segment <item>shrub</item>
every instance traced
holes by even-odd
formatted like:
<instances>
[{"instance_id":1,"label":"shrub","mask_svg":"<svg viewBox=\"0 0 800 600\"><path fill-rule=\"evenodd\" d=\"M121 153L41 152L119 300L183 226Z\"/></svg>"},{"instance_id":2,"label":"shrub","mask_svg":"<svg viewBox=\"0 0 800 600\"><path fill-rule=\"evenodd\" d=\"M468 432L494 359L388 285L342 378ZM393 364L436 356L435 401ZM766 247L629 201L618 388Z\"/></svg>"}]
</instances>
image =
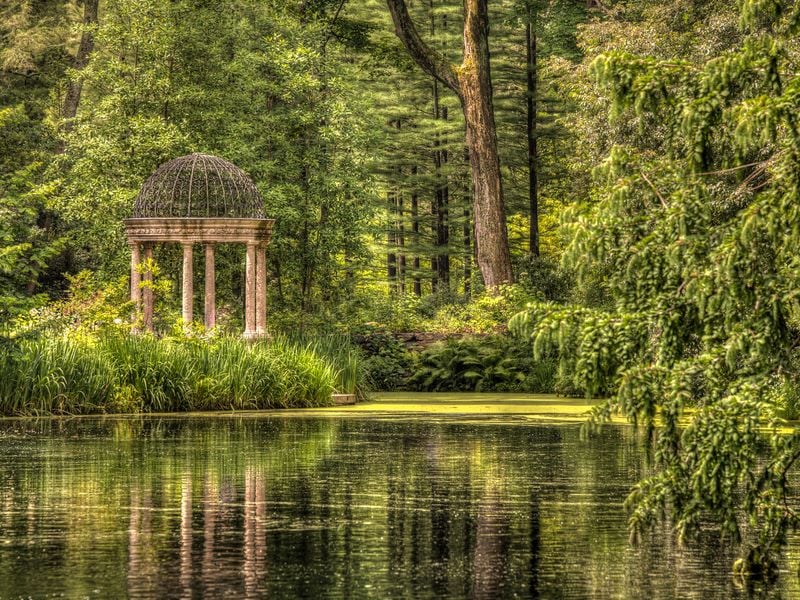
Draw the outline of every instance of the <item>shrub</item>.
<instances>
[{"instance_id":1,"label":"shrub","mask_svg":"<svg viewBox=\"0 0 800 600\"><path fill-rule=\"evenodd\" d=\"M413 363L412 356L402 343L389 333L368 328L353 337L364 355L363 364L364 376L369 385L373 389L385 391L393 391L405 389L407 380Z\"/></svg>"},{"instance_id":2,"label":"shrub","mask_svg":"<svg viewBox=\"0 0 800 600\"><path fill-rule=\"evenodd\" d=\"M425 391L479 391L548 393L555 390L556 360L546 359L534 363L531 359L531 348L526 344L512 339L506 334L475 337L469 337L437 343L420 353L417 367L409 382L410 388Z\"/></svg>"}]
</instances>

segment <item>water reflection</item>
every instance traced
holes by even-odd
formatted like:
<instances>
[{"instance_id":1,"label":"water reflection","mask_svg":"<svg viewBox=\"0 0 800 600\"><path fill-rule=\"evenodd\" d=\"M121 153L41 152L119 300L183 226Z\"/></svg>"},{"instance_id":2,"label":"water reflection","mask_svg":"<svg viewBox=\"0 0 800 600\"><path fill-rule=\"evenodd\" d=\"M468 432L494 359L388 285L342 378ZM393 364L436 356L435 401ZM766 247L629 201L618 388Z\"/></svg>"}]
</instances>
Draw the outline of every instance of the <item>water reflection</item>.
<instances>
[{"instance_id":1,"label":"water reflection","mask_svg":"<svg viewBox=\"0 0 800 600\"><path fill-rule=\"evenodd\" d=\"M593 442L580 442L577 428L538 426L519 427L416 422L254 417L249 418L97 419L0 422L0 598L57 594L73 597L192 598L196 597L435 598L716 598L747 597L748 591L736 587L728 572L732 555L709 544L694 551L678 550L665 531L637 548L628 548L621 504L632 481L643 472L635 436L629 428L611 428ZM784 577L785 589L771 590L768 595L791 598L798 592L794 578Z\"/></svg>"}]
</instances>

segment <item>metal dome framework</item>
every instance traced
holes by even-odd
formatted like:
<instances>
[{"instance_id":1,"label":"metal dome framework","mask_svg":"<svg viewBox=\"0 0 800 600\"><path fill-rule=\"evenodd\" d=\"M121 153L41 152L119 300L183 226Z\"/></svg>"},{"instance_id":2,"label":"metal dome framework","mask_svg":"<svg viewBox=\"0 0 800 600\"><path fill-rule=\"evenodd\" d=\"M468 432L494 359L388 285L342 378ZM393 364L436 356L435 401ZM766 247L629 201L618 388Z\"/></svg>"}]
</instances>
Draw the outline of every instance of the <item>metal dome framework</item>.
<instances>
[{"instance_id":1,"label":"metal dome framework","mask_svg":"<svg viewBox=\"0 0 800 600\"><path fill-rule=\"evenodd\" d=\"M218 243L241 243L246 245L245 284L245 338L266 335L267 294L266 248L270 240L274 220L265 218L263 198L248 175L230 162L215 156L195 153L165 162L145 181L136 199L132 217L123 221L131 250L131 297L137 309L137 324L141 316L145 330L153 332L153 293L151 265L155 243L179 243L183 246L182 303L183 320L187 325L193 321L193 250L195 244L203 244L205 253L205 286L204 319L206 328L211 329L216 325L216 294L214 248Z\"/></svg>"},{"instance_id":2,"label":"metal dome framework","mask_svg":"<svg viewBox=\"0 0 800 600\"><path fill-rule=\"evenodd\" d=\"M250 177L234 164L218 157L199 153L195 153L165 162L146 180L135 200L133 218L174 218L265 218L263 198Z\"/></svg>"}]
</instances>

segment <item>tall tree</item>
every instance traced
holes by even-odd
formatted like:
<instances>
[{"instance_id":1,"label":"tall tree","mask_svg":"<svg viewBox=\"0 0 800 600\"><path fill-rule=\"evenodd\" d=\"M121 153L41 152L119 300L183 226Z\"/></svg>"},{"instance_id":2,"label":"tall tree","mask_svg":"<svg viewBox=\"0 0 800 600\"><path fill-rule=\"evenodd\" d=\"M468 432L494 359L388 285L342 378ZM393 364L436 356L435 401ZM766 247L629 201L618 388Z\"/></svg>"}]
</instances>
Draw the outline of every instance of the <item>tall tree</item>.
<instances>
[{"instance_id":1,"label":"tall tree","mask_svg":"<svg viewBox=\"0 0 800 600\"><path fill-rule=\"evenodd\" d=\"M421 38L408 12L405 0L387 0L397 34L416 63L427 73L448 87L458 96L464 113L473 185L475 231L478 263L486 285L490 289L513 280L502 188L496 129L493 106L488 39L489 24L487 0L464 0L463 59L461 66L453 65L433 51Z\"/></svg>"},{"instance_id":2,"label":"tall tree","mask_svg":"<svg viewBox=\"0 0 800 600\"><path fill-rule=\"evenodd\" d=\"M93 29L98 20L98 8L99 0L84 0L83 29L80 42L72 67L77 73L71 77L67 84L67 89L62 107L62 116L67 119L66 127L70 129L72 125L70 120L76 116L80 100L83 84L83 79L80 73L88 63L89 57L94 47L94 34Z\"/></svg>"},{"instance_id":3,"label":"tall tree","mask_svg":"<svg viewBox=\"0 0 800 600\"><path fill-rule=\"evenodd\" d=\"M538 74L537 61L537 33L533 24L534 12L529 5L527 9L526 37L526 131L528 164L529 208L530 223L529 228L529 253L534 256L539 256L540 252L539 243L539 203L538 160L537 117L538 102L537 93Z\"/></svg>"}]
</instances>

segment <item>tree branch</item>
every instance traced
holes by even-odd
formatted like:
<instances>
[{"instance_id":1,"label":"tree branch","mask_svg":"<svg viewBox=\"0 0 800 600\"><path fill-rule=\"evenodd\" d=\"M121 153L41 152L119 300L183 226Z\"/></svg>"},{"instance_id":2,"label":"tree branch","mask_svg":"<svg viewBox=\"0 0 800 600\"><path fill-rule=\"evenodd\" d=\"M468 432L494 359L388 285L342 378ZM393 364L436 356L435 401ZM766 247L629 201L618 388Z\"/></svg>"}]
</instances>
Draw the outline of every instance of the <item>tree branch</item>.
<instances>
[{"instance_id":1,"label":"tree branch","mask_svg":"<svg viewBox=\"0 0 800 600\"><path fill-rule=\"evenodd\" d=\"M402 41L410 55L425 72L438 80L461 97L461 92L456 73L453 67L447 60L430 49L420 36L408 12L405 0L387 0L387 4L391 14L397 36Z\"/></svg>"},{"instance_id":2,"label":"tree branch","mask_svg":"<svg viewBox=\"0 0 800 600\"><path fill-rule=\"evenodd\" d=\"M337 37L334 32L334 28L341 12L347 0L341 0L340 4L339 4L331 21L328 26L328 30L322 46L322 51L324 51L328 43L332 37Z\"/></svg>"},{"instance_id":3,"label":"tree branch","mask_svg":"<svg viewBox=\"0 0 800 600\"><path fill-rule=\"evenodd\" d=\"M640 171L640 175L653 191L656 195L664 208L668 208L668 205L664 197L647 176L644 171Z\"/></svg>"}]
</instances>

